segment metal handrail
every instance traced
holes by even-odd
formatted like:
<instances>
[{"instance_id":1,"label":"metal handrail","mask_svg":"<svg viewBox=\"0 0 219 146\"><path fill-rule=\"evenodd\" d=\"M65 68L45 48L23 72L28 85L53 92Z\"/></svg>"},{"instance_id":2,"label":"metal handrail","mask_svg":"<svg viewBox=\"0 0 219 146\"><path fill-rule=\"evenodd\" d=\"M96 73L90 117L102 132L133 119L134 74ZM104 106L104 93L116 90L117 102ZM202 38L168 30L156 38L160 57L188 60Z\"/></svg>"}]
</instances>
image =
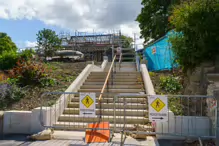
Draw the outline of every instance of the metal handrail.
<instances>
[{"instance_id":1,"label":"metal handrail","mask_svg":"<svg viewBox=\"0 0 219 146\"><path fill-rule=\"evenodd\" d=\"M113 67L116 57L116 55L115 55L112 62L109 70L106 78L103 86L99 97L99 102L100 102L102 98L102 94L103 94L106 87L108 81Z\"/></svg>"},{"instance_id":2,"label":"metal handrail","mask_svg":"<svg viewBox=\"0 0 219 146\"><path fill-rule=\"evenodd\" d=\"M119 71L121 67L122 57L122 53L120 53L119 64Z\"/></svg>"}]
</instances>

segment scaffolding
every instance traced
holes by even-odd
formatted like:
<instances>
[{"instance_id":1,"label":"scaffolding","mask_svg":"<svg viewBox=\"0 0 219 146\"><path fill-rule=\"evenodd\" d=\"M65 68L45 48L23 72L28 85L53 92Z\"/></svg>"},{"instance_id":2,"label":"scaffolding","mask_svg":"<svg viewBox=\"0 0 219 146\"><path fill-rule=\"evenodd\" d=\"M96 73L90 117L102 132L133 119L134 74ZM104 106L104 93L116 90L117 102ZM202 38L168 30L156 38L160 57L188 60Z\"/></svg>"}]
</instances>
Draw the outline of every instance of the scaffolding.
<instances>
[{"instance_id":1,"label":"scaffolding","mask_svg":"<svg viewBox=\"0 0 219 146\"><path fill-rule=\"evenodd\" d=\"M102 61L103 57L103 55L106 55L108 50L111 48L113 48L121 45L121 31L119 30L115 31L114 29L113 31L109 31L104 33L94 32L94 31L91 33L87 32L83 32L75 31L75 32L71 34L70 32L61 32L59 35L59 36L62 41L62 46L67 50L72 50L79 51L83 53L87 56L89 56L90 59L98 61Z\"/></svg>"}]
</instances>

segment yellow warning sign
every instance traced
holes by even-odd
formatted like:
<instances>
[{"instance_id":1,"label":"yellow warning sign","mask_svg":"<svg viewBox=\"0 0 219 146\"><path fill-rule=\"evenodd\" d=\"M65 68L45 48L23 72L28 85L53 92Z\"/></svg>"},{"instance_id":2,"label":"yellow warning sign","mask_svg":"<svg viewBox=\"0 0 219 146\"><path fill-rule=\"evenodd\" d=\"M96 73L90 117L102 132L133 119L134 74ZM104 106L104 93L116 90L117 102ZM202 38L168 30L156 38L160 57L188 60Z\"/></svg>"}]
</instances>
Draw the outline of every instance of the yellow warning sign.
<instances>
[{"instance_id":1,"label":"yellow warning sign","mask_svg":"<svg viewBox=\"0 0 219 146\"><path fill-rule=\"evenodd\" d=\"M82 99L82 103L83 103L85 107L89 108L94 102L92 98L91 97L87 95L88 96L86 96Z\"/></svg>"},{"instance_id":2,"label":"yellow warning sign","mask_svg":"<svg viewBox=\"0 0 219 146\"><path fill-rule=\"evenodd\" d=\"M158 98L157 98L151 103L151 107L152 107L158 112L162 110L165 106L165 103L161 102L163 101Z\"/></svg>"}]
</instances>

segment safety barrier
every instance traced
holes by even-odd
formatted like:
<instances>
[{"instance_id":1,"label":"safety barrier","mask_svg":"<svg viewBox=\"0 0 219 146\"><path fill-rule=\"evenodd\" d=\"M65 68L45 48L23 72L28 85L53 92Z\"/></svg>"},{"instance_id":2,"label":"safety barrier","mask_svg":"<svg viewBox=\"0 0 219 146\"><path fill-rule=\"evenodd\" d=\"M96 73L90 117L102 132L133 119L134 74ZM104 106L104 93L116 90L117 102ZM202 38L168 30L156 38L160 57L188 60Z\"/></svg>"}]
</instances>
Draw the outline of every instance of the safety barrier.
<instances>
[{"instance_id":1,"label":"safety barrier","mask_svg":"<svg viewBox=\"0 0 219 146\"><path fill-rule=\"evenodd\" d=\"M213 104L208 101L216 101L215 97L211 96L195 95L152 95L153 96L147 95L136 95L124 94L115 96L114 101L123 101L123 104L119 105L123 107L123 117L122 133L121 142L124 142L124 137L131 134L144 135L142 134L149 135L155 135L161 139L193 139L197 140L202 144L202 139L216 139L216 132L217 114L214 115L214 118L208 116L210 112L216 113L217 110L217 106L212 107ZM150 110L148 112L149 106L153 106L153 103L148 104L148 97L166 97L168 102L169 103L160 103L160 107L163 104L168 105L167 118L167 122L151 122L155 124L152 124L149 120L149 115L153 116ZM128 108L134 106L138 107L141 106L146 106L142 111L137 111L135 116L132 118L130 114L132 109ZM142 118L138 118L138 116L144 116L145 116L141 122L137 120ZM115 111L114 118L119 116ZM129 102L136 99L137 103ZM153 126L157 129L154 132ZM118 123L114 120L114 125ZM130 120L130 119L134 120L131 123ZM209 108L212 108L212 109L209 112ZM114 105L114 112L116 108ZM134 122L139 124L132 124ZM114 131L119 130L115 128Z\"/></svg>"},{"instance_id":2,"label":"safety barrier","mask_svg":"<svg viewBox=\"0 0 219 146\"><path fill-rule=\"evenodd\" d=\"M51 128L63 130L72 130L83 131L90 128L87 128L87 124L90 123L109 121L111 125L112 128L113 126L113 98L115 95L115 93L94 93L95 95L96 101L91 100L96 106L95 111L96 115L93 117L88 116L90 115L86 115L80 116L80 94L82 93L74 92L47 92L42 94L41 98L46 96L49 99L51 99L62 96L59 100L54 103L50 101L44 102L42 102L42 104L40 114L40 122L42 127L47 128ZM99 99L98 98L100 94L104 97L108 97L102 99L102 103L100 104L96 104L94 103L98 103ZM105 103L110 102L112 103L107 104Z\"/></svg>"},{"instance_id":3,"label":"safety barrier","mask_svg":"<svg viewBox=\"0 0 219 146\"><path fill-rule=\"evenodd\" d=\"M47 96L49 100L55 96L62 95L60 99L54 103L46 102L42 103L40 117L41 125L46 128L52 128L66 130L77 130L86 131L88 123L93 123L106 121L110 123L110 128L113 133L118 132L122 132L121 142L124 141L124 137L128 134L135 134L155 135L159 138L164 139L192 139L199 140L200 144L203 139L216 139L217 133L216 134L217 122L217 104L215 104L216 100L214 96L192 95L157 95L135 94L119 94L115 95L115 93L104 93L103 96L108 98L102 98L102 105L96 103L95 116L93 117L85 116L80 116L79 105L80 104L79 99L80 93L74 92L49 92L42 95L43 96ZM161 99L159 105L161 107L160 111L162 111L162 106L167 106L168 110L166 114L167 121L160 122L158 121L154 122L149 119L153 114L149 109L150 106L155 106L155 104L147 102L150 97L156 97ZM161 97L167 97L167 103L163 102ZM96 102L101 93L96 93Z\"/></svg>"}]
</instances>

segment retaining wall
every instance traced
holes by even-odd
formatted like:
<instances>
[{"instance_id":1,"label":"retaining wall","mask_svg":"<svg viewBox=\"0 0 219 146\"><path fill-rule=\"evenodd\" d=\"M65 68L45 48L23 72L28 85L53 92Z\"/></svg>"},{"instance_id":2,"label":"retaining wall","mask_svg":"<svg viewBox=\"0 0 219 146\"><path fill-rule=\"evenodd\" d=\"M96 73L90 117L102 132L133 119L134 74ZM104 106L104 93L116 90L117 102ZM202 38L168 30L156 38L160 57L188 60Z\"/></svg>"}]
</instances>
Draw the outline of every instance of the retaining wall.
<instances>
[{"instance_id":1,"label":"retaining wall","mask_svg":"<svg viewBox=\"0 0 219 146\"><path fill-rule=\"evenodd\" d=\"M61 95L59 99L57 101L53 106L48 108L46 107L40 107L36 108L31 111L5 111L3 120L2 120L1 119L1 112L0 114L0 136L1 134L1 130L3 134L31 134L39 132L43 130L44 129L43 125L51 125L57 121L58 117L62 114L64 109L67 105L67 102L63 102L67 100L66 98L74 97L72 96L74 95L68 96ZM105 66L106 67L108 60L105 56L105 59L102 64L101 67L99 67L93 64L88 64L86 67L68 88L65 92L77 92L80 87L84 82L87 78L89 76L90 72L100 72L104 71ZM42 116L39 115L42 114ZM3 125L2 127L1 124Z\"/></svg>"}]
</instances>

